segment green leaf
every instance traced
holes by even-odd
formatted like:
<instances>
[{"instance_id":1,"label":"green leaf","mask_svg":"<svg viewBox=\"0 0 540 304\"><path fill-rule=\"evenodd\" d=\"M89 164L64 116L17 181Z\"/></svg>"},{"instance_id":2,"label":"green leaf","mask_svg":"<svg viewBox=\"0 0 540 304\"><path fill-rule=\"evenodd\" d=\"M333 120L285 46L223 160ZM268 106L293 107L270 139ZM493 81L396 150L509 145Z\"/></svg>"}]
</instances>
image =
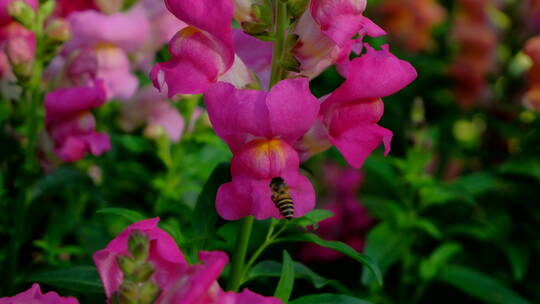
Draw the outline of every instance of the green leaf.
<instances>
[{"instance_id":1,"label":"green leaf","mask_svg":"<svg viewBox=\"0 0 540 304\"><path fill-rule=\"evenodd\" d=\"M104 214L120 216L124 217L132 223L134 223L145 219L146 217L139 213L135 211L123 208L104 208L106 209L101 209L96 212L98 214Z\"/></svg>"},{"instance_id":2,"label":"green leaf","mask_svg":"<svg viewBox=\"0 0 540 304\"><path fill-rule=\"evenodd\" d=\"M313 295L310 295L298 298L290 302L290 304L370 304L372 303L364 300L349 296L338 294L317 294Z\"/></svg>"},{"instance_id":3,"label":"green leaf","mask_svg":"<svg viewBox=\"0 0 540 304\"><path fill-rule=\"evenodd\" d=\"M43 272L32 275L25 280L29 282L37 282L73 291L87 293L102 294L104 293L103 288L95 267L93 266L76 266L71 268Z\"/></svg>"},{"instance_id":4,"label":"green leaf","mask_svg":"<svg viewBox=\"0 0 540 304\"><path fill-rule=\"evenodd\" d=\"M368 256L372 258L382 273L384 273L391 265L397 261L407 247L410 246L411 240L408 234L398 231L386 223L383 222L370 230L367 236L364 252ZM374 279L372 272L364 268L362 275L362 284L370 284Z\"/></svg>"},{"instance_id":5,"label":"green leaf","mask_svg":"<svg viewBox=\"0 0 540 304\"><path fill-rule=\"evenodd\" d=\"M223 184L231 180L230 171L230 167L228 163L221 163L214 169L203 188L197 200L194 211L193 220L194 234L203 234L212 231L219 218L215 208L215 201L218 188Z\"/></svg>"},{"instance_id":6,"label":"green leaf","mask_svg":"<svg viewBox=\"0 0 540 304\"><path fill-rule=\"evenodd\" d=\"M501 174L516 175L530 177L540 181L540 162L537 160L519 160L507 162L501 165L498 170Z\"/></svg>"},{"instance_id":7,"label":"green leaf","mask_svg":"<svg viewBox=\"0 0 540 304\"><path fill-rule=\"evenodd\" d=\"M416 228L425 232L431 236L436 239L440 239L442 236L442 234L438 228L434 223L429 220L425 218L418 218L413 221L412 226Z\"/></svg>"},{"instance_id":8,"label":"green leaf","mask_svg":"<svg viewBox=\"0 0 540 304\"><path fill-rule=\"evenodd\" d=\"M287 303L292 291L294 283L295 275L295 271L293 262L289 254L284 249L283 254L283 262L281 274L280 279L275 291L274 296L280 299L285 303Z\"/></svg>"},{"instance_id":9,"label":"green leaf","mask_svg":"<svg viewBox=\"0 0 540 304\"><path fill-rule=\"evenodd\" d=\"M367 267L374 275L380 285L382 285L382 275L380 270L376 263L367 255L359 253L345 243L337 241L329 241L322 239L318 236L314 234L310 233L302 233L288 236L278 239L279 242L284 241L310 242L331 249L338 251L351 258L361 263Z\"/></svg>"},{"instance_id":10,"label":"green leaf","mask_svg":"<svg viewBox=\"0 0 540 304\"><path fill-rule=\"evenodd\" d=\"M318 227L318 223L333 216L334 216L333 212L323 209L314 209L303 216L299 218L295 218L290 221L289 225L294 226L306 227L312 225L317 229Z\"/></svg>"},{"instance_id":11,"label":"green leaf","mask_svg":"<svg viewBox=\"0 0 540 304\"><path fill-rule=\"evenodd\" d=\"M428 207L434 205L443 205L449 203L456 202L460 202L467 203L472 205L476 204L475 199L466 191L462 187L458 185L436 184L433 184L422 187L419 192L421 204L422 208Z\"/></svg>"},{"instance_id":12,"label":"green leaf","mask_svg":"<svg viewBox=\"0 0 540 304\"><path fill-rule=\"evenodd\" d=\"M462 246L457 243L444 243L435 250L432 253L428 259L422 261L420 267L420 273L421 277L425 280L430 280L436 276L442 266L444 266L454 255L458 253L462 250Z\"/></svg>"},{"instance_id":13,"label":"green leaf","mask_svg":"<svg viewBox=\"0 0 540 304\"><path fill-rule=\"evenodd\" d=\"M506 304L510 303L515 304L529 304L530 302L526 300L496 280L480 272L463 266L453 265L443 268L437 277L438 279L488 303L499 304Z\"/></svg>"},{"instance_id":14,"label":"green leaf","mask_svg":"<svg viewBox=\"0 0 540 304\"><path fill-rule=\"evenodd\" d=\"M335 280L330 280L323 277L314 272L314 271L305 265L299 262L294 262L294 268L295 278L300 279L309 280L317 289L322 288L328 285L334 287L340 292L350 294L351 292L339 282ZM260 277L280 277L282 267L282 263L268 260L267 261L263 261L253 266L247 276L246 281L250 281Z\"/></svg>"}]
</instances>

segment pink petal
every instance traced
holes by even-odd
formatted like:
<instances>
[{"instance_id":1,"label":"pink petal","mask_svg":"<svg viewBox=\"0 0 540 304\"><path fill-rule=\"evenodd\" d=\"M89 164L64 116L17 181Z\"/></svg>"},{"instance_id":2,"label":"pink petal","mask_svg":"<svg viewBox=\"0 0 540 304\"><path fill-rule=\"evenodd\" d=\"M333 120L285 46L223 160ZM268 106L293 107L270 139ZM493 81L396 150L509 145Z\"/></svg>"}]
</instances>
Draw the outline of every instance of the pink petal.
<instances>
[{"instance_id":1,"label":"pink petal","mask_svg":"<svg viewBox=\"0 0 540 304\"><path fill-rule=\"evenodd\" d=\"M279 299L274 297L266 297L253 292L246 288L242 291L242 292L234 294L235 300L234 298L234 302L223 302L222 304L230 303L231 304L250 304L254 303L261 304L280 304L284 303Z\"/></svg>"},{"instance_id":2,"label":"pink petal","mask_svg":"<svg viewBox=\"0 0 540 304\"><path fill-rule=\"evenodd\" d=\"M389 52L387 45L383 46L383 49L379 51L373 49L366 44L367 49L367 53L360 57L353 59L350 64L348 77L342 85L337 89L323 102L321 111L324 112L333 102L351 102L356 100L372 98L378 98L388 96L402 89L414 80L417 76L415 69L410 63L399 59Z\"/></svg>"},{"instance_id":3,"label":"pink petal","mask_svg":"<svg viewBox=\"0 0 540 304\"><path fill-rule=\"evenodd\" d=\"M110 140L108 134L104 133L99 133L93 132L83 137L86 142L89 148L90 152L94 155L98 156L107 151L111 149L111 145Z\"/></svg>"},{"instance_id":4,"label":"pink petal","mask_svg":"<svg viewBox=\"0 0 540 304\"><path fill-rule=\"evenodd\" d=\"M271 89L266 98L266 106L268 107L270 128L271 136L278 136L290 144L292 144L311 128L318 114L320 105L317 99L311 93L309 86L309 80L306 78L296 78L283 80L279 82Z\"/></svg>"},{"instance_id":5,"label":"pink petal","mask_svg":"<svg viewBox=\"0 0 540 304\"><path fill-rule=\"evenodd\" d=\"M222 48L222 45L212 36L196 29L192 27L186 27L178 33L169 43L169 50L173 57L170 61L156 64L153 69L150 76L153 82L155 87L162 91L166 90L169 97L172 97L177 94L196 94L204 92L209 85L217 81L218 77L228 69L232 63L226 65L225 60L227 50Z\"/></svg>"},{"instance_id":6,"label":"pink petal","mask_svg":"<svg viewBox=\"0 0 540 304\"><path fill-rule=\"evenodd\" d=\"M46 95L44 104L46 111L46 121L53 121L74 115L79 112L95 108L103 104L106 98L103 81L97 79L92 86L88 86L62 89L57 90L50 92Z\"/></svg>"},{"instance_id":7,"label":"pink petal","mask_svg":"<svg viewBox=\"0 0 540 304\"><path fill-rule=\"evenodd\" d=\"M232 60L232 35L231 37L233 10L233 6L231 0L200 0L196 1L186 0L165 0L165 3L170 12L184 22L190 25L207 32L213 35L222 41L231 49L231 53L229 56Z\"/></svg>"},{"instance_id":8,"label":"pink petal","mask_svg":"<svg viewBox=\"0 0 540 304\"><path fill-rule=\"evenodd\" d=\"M206 90L204 95L205 103L214 131L227 143L233 152L239 149L248 140L254 137L263 137L270 134L268 111L265 101L266 96L265 92L257 90L237 90L232 85L225 83L217 83Z\"/></svg>"},{"instance_id":9,"label":"pink petal","mask_svg":"<svg viewBox=\"0 0 540 304\"><path fill-rule=\"evenodd\" d=\"M131 98L136 91L138 84L138 79L131 73L129 59L126 53L118 47L105 47L96 51L98 67L97 72L97 78L103 79L107 93L107 100L116 99L125 100Z\"/></svg>"},{"instance_id":10,"label":"pink petal","mask_svg":"<svg viewBox=\"0 0 540 304\"><path fill-rule=\"evenodd\" d=\"M285 172L298 170L299 164L298 153L292 147L282 140L276 139L271 140L260 139L249 142L241 150L236 152L233 157L231 163L231 173L234 177L243 176L249 176L258 179L272 179L273 177L280 176Z\"/></svg>"},{"instance_id":11,"label":"pink petal","mask_svg":"<svg viewBox=\"0 0 540 304\"><path fill-rule=\"evenodd\" d=\"M77 304L79 303L77 299L72 297L63 297L59 296L56 292L50 292L43 294L40 289L40 285L38 283L34 283L31 288L14 296L10 297L6 297L0 298L0 304Z\"/></svg>"},{"instance_id":12,"label":"pink petal","mask_svg":"<svg viewBox=\"0 0 540 304\"><path fill-rule=\"evenodd\" d=\"M361 15L365 8L366 4L366 0L313 0L310 7L310 11L315 21L321 26L321 30L337 44L337 45L342 46L356 34L362 27L363 20Z\"/></svg>"},{"instance_id":13,"label":"pink petal","mask_svg":"<svg viewBox=\"0 0 540 304\"><path fill-rule=\"evenodd\" d=\"M360 168L363 164L365 160L380 143L383 142L385 146L385 155L389 153L390 149L390 143L393 135L390 130L381 127L378 125L375 124L371 125L366 125L351 129L344 132L338 136L334 137L330 137L330 140L343 155L349 164L350 165L355 168Z\"/></svg>"}]
</instances>

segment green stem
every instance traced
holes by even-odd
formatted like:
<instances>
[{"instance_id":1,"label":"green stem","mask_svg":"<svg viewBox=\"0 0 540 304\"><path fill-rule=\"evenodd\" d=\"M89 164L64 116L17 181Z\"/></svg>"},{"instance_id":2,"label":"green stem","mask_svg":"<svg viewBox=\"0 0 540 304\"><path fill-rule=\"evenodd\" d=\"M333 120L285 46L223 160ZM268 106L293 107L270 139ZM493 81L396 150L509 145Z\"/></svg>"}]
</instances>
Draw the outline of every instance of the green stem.
<instances>
[{"instance_id":1,"label":"green stem","mask_svg":"<svg viewBox=\"0 0 540 304\"><path fill-rule=\"evenodd\" d=\"M283 74L282 61L285 48L286 29L287 29L289 18L288 20L287 3L281 0L277 0L275 10L275 17L274 19L276 23L275 25L274 38L275 39L272 60L272 66L269 87L270 88L278 82L282 78Z\"/></svg>"},{"instance_id":2,"label":"green stem","mask_svg":"<svg viewBox=\"0 0 540 304\"><path fill-rule=\"evenodd\" d=\"M250 236L254 220L253 216L248 216L243 219L238 231L236 241L236 246L233 253L231 266L232 268L230 278L228 284L228 289L234 291L238 291L240 286L242 282L242 278L244 271L244 264L249 241Z\"/></svg>"}]
</instances>

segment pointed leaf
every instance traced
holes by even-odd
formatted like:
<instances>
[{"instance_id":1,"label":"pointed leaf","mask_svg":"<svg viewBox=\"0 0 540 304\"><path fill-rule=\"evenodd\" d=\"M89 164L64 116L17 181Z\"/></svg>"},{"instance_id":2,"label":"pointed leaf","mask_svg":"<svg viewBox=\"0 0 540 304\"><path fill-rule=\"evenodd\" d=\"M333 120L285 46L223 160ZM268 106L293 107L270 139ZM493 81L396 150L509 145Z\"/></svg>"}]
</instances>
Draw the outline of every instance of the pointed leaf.
<instances>
[{"instance_id":1,"label":"pointed leaf","mask_svg":"<svg viewBox=\"0 0 540 304\"><path fill-rule=\"evenodd\" d=\"M134 223L145 219L146 217L139 213L135 211L123 208L104 208L106 209L101 209L96 212L96 213L100 214L104 214L120 216L124 217L132 223Z\"/></svg>"},{"instance_id":2,"label":"pointed leaf","mask_svg":"<svg viewBox=\"0 0 540 304\"><path fill-rule=\"evenodd\" d=\"M73 291L79 292L99 294L103 294L104 292L102 285L95 267L93 266L77 266L65 269L49 271L35 274L26 279L27 282L36 282L50 285L56 287L62 288Z\"/></svg>"},{"instance_id":3,"label":"pointed leaf","mask_svg":"<svg viewBox=\"0 0 540 304\"><path fill-rule=\"evenodd\" d=\"M380 285L382 285L382 277L381 272L379 268L375 262L368 256L364 254L359 253L345 243L337 241L329 241L322 239L318 236L314 234L310 233L304 233L300 234L296 234L281 238L276 241L286 241L309 242L314 243L323 247L329 248L338 251L351 258L361 263L367 267L374 275Z\"/></svg>"},{"instance_id":4,"label":"pointed leaf","mask_svg":"<svg viewBox=\"0 0 540 304\"><path fill-rule=\"evenodd\" d=\"M279 282L275 292L274 296L280 299L285 303L287 303L289 299L293 289L295 273L294 269L294 265L292 260L289 254L284 249L283 256L283 262L281 274Z\"/></svg>"}]
</instances>

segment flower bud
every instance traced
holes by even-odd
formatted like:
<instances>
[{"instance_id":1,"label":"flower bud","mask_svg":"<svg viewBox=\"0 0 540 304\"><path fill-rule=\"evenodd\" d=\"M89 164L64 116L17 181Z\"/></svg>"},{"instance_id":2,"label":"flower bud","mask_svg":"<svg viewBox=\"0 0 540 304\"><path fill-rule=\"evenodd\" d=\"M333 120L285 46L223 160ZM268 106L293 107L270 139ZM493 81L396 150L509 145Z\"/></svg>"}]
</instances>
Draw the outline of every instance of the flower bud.
<instances>
[{"instance_id":1,"label":"flower bud","mask_svg":"<svg viewBox=\"0 0 540 304\"><path fill-rule=\"evenodd\" d=\"M154 303L155 299L156 300L160 293L160 289L159 288L155 283L151 282L147 282L140 288L139 295L139 302L137 303L144 304L149 304Z\"/></svg>"},{"instance_id":2,"label":"flower bud","mask_svg":"<svg viewBox=\"0 0 540 304\"><path fill-rule=\"evenodd\" d=\"M289 12L291 16L295 18L299 18L304 12L309 4L309 0L289 0L287 3L287 7Z\"/></svg>"},{"instance_id":3,"label":"flower bud","mask_svg":"<svg viewBox=\"0 0 540 304\"><path fill-rule=\"evenodd\" d=\"M147 237L139 231L135 229L130 236L128 242L128 248L130 253L132 254L135 261L146 261L148 257L149 253L149 241Z\"/></svg>"},{"instance_id":4,"label":"flower bud","mask_svg":"<svg viewBox=\"0 0 540 304\"><path fill-rule=\"evenodd\" d=\"M268 27L268 25L254 22L242 22L241 26L244 31L248 34L252 35L256 35L261 34L267 31Z\"/></svg>"},{"instance_id":5,"label":"flower bud","mask_svg":"<svg viewBox=\"0 0 540 304\"><path fill-rule=\"evenodd\" d=\"M33 26L35 18L35 13L31 6L25 2L21 0L15 1L8 4L8 11L9 15L22 25L29 29Z\"/></svg>"},{"instance_id":6,"label":"flower bud","mask_svg":"<svg viewBox=\"0 0 540 304\"><path fill-rule=\"evenodd\" d=\"M48 25L45 30L46 35L51 41L63 43L69 40L71 35L69 25L66 20L57 18L51 21Z\"/></svg>"},{"instance_id":7,"label":"flower bud","mask_svg":"<svg viewBox=\"0 0 540 304\"><path fill-rule=\"evenodd\" d=\"M135 272L137 266L136 264L130 257L126 256L118 256L117 255L116 260L122 272L126 276L131 276L131 274Z\"/></svg>"},{"instance_id":8,"label":"flower bud","mask_svg":"<svg viewBox=\"0 0 540 304\"><path fill-rule=\"evenodd\" d=\"M14 72L17 77L21 78L25 78L30 76L32 72L34 57L34 49L26 38L18 36L20 37L15 37L8 40L6 46L6 52L8 59L12 66Z\"/></svg>"},{"instance_id":9,"label":"flower bud","mask_svg":"<svg viewBox=\"0 0 540 304\"><path fill-rule=\"evenodd\" d=\"M148 281L154 272L154 267L148 262L147 262L137 265L132 274L132 280L136 282L144 282Z\"/></svg>"}]
</instances>

